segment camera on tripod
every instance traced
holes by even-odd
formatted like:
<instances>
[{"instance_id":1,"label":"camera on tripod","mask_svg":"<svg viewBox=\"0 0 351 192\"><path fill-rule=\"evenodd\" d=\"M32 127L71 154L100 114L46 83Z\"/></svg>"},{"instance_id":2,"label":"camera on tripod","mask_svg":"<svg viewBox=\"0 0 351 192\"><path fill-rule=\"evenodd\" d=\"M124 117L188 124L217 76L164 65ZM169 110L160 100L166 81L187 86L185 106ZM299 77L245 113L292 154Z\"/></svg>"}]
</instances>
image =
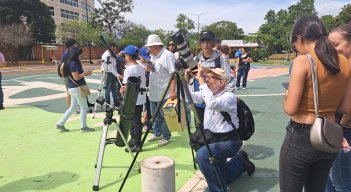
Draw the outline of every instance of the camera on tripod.
<instances>
[{"instance_id":1,"label":"camera on tripod","mask_svg":"<svg viewBox=\"0 0 351 192\"><path fill-rule=\"evenodd\" d=\"M171 38L176 45L177 48L180 54L182 59L179 61L182 66L183 66L183 64L188 66L191 68L193 68L197 66L197 65L194 59L193 58L193 54L192 54L187 42L181 32L181 30L178 31L171 35Z\"/></svg>"}]
</instances>

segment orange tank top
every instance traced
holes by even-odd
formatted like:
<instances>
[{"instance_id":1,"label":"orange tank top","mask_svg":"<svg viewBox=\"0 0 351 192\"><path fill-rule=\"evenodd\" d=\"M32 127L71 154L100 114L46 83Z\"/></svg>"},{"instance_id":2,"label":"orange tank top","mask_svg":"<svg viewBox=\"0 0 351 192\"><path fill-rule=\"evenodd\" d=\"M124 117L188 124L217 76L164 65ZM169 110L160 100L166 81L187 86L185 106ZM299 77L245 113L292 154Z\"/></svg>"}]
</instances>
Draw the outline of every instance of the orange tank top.
<instances>
[{"instance_id":1,"label":"orange tank top","mask_svg":"<svg viewBox=\"0 0 351 192\"><path fill-rule=\"evenodd\" d=\"M319 114L322 116L333 115L340 103L346 92L346 88L349 78L351 74L349 63L345 57L339 54L339 58L340 72L336 74L329 74L321 62L318 58L315 53L311 53L315 63L318 77ZM313 91L312 78L310 75L305 81L304 88L298 112L298 114L307 115L314 115L314 100Z\"/></svg>"}]
</instances>

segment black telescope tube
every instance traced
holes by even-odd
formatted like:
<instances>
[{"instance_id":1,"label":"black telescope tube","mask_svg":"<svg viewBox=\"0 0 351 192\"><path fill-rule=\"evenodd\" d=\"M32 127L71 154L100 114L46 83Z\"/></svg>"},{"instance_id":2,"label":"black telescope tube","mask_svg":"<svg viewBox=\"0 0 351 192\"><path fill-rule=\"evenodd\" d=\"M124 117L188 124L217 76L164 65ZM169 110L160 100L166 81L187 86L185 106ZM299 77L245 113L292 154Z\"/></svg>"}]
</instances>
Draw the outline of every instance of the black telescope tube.
<instances>
[{"instance_id":1,"label":"black telescope tube","mask_svg":"<svg viewBox=\"0 0 351 192\"><path fill-rule=\"evenodd\" d=\"M119 125L122 132L127 141L128 139L129 132L133 124L133 118L136 104L138 96L141 80L137 77L132 76L128 78L127 83L127 87L125 95L122 103L121 110L120 121ZM115 145L119 147L123 147L126 145L125 144L121 136L117 133Z\"/></svg>"}]
</instances>

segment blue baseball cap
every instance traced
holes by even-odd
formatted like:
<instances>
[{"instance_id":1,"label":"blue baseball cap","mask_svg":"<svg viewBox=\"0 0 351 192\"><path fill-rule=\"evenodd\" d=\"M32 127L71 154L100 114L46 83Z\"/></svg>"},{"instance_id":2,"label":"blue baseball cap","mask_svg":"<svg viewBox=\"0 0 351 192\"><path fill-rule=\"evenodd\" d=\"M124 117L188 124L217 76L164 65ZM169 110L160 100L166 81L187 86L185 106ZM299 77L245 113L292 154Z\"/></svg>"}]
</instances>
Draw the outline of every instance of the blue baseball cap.
<instances>
[{"instance_id":1,"label":"blue baseball cap","mask_svg":"<svg viewBox=\"0 0 351 192\"><path fill-rule=\"evenodd\" d=\"M137 47L133 45L129 45L125 47L124 50L125 54L132 55L138 55L138 47Z\"/></svg>"},{"instance_id":2,"label":"blue baseball cap","mask_svg":"<svg viewBox=\"0 0 351 192\"><path fill-rule=\"evenodd\" d=\"M152 58L150 56L149 49L145 48L147 47L143 47L139 49L139 53L143 58L145 60L149 60Z\"/></svg>"}]
</instances>

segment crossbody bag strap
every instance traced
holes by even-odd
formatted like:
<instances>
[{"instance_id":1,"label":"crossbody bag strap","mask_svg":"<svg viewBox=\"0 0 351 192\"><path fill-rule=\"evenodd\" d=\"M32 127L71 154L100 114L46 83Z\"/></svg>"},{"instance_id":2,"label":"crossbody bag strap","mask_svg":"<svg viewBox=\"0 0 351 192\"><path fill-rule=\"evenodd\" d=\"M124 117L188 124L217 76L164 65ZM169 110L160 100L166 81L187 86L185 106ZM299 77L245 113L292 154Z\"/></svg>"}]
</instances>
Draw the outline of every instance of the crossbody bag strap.
<instances>
[{"instance_id":1,"label":"crossbody bag strap","mask_svg":"<svg viewBox=\"0 0 351 192\"><path fill-rule=\"evenodd\" d=\"M314 102L315 116L316 118L319 117L319 113L318 98L318 76L316 70L314 61L311 55L310 54L306 54L309 60L311 72L312 74L312 81L314 97Z\"/></svg>"},{"instance_id":2,"label":"crossbody bag strap","mask_svg":"<svg viewBox=\"0 0 351 192\"><path fill-rule=\"evenodd\" d=\"M80 87L73 78L69 75L68 76L72 81L76 86L77 84L77 87Z\"/></svg>"}]
</instances>

